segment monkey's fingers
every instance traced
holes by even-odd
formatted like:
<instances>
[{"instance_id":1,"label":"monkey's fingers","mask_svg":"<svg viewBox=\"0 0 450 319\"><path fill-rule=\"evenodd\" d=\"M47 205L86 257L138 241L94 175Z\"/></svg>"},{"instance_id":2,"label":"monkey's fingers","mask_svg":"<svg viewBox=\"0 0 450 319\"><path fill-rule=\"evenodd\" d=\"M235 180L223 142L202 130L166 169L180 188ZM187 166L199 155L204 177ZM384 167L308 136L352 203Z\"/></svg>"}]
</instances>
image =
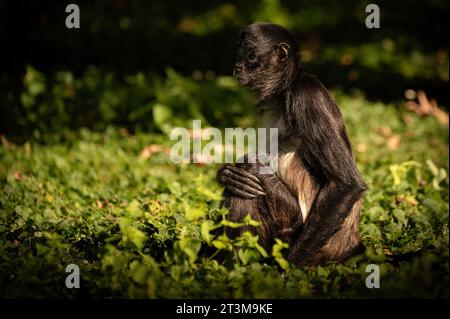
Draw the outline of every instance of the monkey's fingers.
<instances>
[{"instance_id":1,"label":"monkey's fingers","mask_svg":"<svg viewBox=\"0 0 450 319\"><path fill-rule=\"evenodd\" d=\"M228 190L232 193L244 199L255 199L256 197L256 195L251 194L233 186L228 186L227 189Z\"/></svg>"},{"instance_id":2,"label":"monkey's fingers","mask_svg":"<svg viewBox=\"0 0 450 319\"><path fill-rule=\"evenodd\" d=\"M241 185L245 186L247 188L254 189L255 191L264 192L264 189L257 183L252 179L250 179L245 176L241 176L240 173L242 172L236 172L238 173L228 170L224 170L223 175L227 180L231 180L240 184Z\"/></svg>"},{"instance_id":3,"label":"monkey's fingers","mask_svg":"<svg viewBox=\"0 0 450 319\"><path fill-rule=\"evenodd\" d=\"M260 186L260 182L258 178L242 169L236 167L230 164L226 164L218 171L217 178L220 183L229 189L233 187L232 191L236 194L248 198L253 198L259 195L265 195L264 189Z\"/></svg>"},{"instance_id":4,"label":"monkey's fingers","mask_svg":"<svg viewBox=\"0 0 450 319\"><path fill-rule=\"evenodd\" d=\"M234 194L234 195L244 199L253 199L257 198L257 195L254 194L246 191L233 185L231 185L226 188L229 192L230 192Z\"/></svg>"},{"instance_id":5,"label":"monkey's fingers","mask_svg":"<svg viewBox=\"0 0 450 319\"><path fill-rule=\"evenodd\" d=\"M241 195L245 198L254 198L258 195L265 195L264 191L259 190L252 187L248 185L247 184L237 180L233 177L225 175L223 175L222 179L227 188L237 195Z\"/></svg>"},{"instance_id":6,"label":"monkey's fingers","mask_svg":"<svg viewBox=\"0 0 450 319\"><path fill-rule=\"evenodd\" d=\"M224 183L223 176L227 173L225 173L228 168L233 166L230 164L225 164L217 171L216 178L218 182L224 186L227 186Z\"/></svg>"},{"instance_id":7,"label":"monkey's fingers","mask_svg":"<svg viewBox=\"0 0 450 319\"><path fill-rule=\"evenodd\" d=\"M260 182L260 181L257 176L254 175L242 169L235 166L230 165L223 168L231 171L236 174L240 176L243 176L247 178L252 181L259 186Z\"/></svg>"}]
</instances>

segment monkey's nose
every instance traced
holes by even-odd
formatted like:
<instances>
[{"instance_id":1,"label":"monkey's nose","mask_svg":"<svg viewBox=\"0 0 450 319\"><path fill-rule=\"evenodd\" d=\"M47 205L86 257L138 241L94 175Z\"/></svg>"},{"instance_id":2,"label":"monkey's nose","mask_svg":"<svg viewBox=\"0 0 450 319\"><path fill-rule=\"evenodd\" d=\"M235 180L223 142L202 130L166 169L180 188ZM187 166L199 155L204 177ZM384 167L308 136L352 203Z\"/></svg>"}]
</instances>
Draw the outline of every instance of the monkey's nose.
<instances>
[{"instance_id":1,"label":"monkey's nose","mask_svg":"<svg viewBox=\"0 0 450 319\"><path fill-rule=\"evenodd\" d=\"M241 70L243 69L243 65L240 63L236 63L234 67L233 74L236 77Z\"/></svg>"}]
</instances>

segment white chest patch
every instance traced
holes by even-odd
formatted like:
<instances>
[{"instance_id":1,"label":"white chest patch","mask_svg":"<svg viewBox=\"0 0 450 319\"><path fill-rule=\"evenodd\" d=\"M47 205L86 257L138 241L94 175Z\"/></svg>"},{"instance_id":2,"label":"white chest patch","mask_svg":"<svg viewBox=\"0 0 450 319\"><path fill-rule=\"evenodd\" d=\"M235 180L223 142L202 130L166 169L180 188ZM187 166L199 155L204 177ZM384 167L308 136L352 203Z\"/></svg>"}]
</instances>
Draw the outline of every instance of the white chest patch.
<instances>
[{"instance_id":1,"label":"white chest patch","mask_svg":"<svg viewBox=\"0 0 450 319\"><path fill-rule=\"evenodd\" d=\"M303 222L307 218L317 191L317 187L313 181L308 171L303 166L296 156L297 147L295 140L289 139L283 119L279 116L275 116L269 112L263 116L263 121L265 129L278 128L278 133L277 137L271 137L267 141L266 145L278 144L277 153L273 153L268 150L266 150L269 155L269 162L271 167L276 173L279 178L291 191L298 198L298 202L301 209ZM276 142L272 139L276 138Z\"/></svg>"},{"instance_id":2,"label":"white chest patch","mask_svg":"<svg viewBox=\"0 0 450 319\"><path fill-rule=\"evenodd\" d=\"M298 202L300 206L302 214L303 221L305 221L309 213L312 204L309 199L313 196L310 196L310 192L313 191L310 186L311 182L309 175L305 170L301 169L301 166L294 162L295 160L295 151L283 153L278 156L278 170L276 171L278 176L291 190L293 192L297 194Z\"/></svg>"}]
</instances>

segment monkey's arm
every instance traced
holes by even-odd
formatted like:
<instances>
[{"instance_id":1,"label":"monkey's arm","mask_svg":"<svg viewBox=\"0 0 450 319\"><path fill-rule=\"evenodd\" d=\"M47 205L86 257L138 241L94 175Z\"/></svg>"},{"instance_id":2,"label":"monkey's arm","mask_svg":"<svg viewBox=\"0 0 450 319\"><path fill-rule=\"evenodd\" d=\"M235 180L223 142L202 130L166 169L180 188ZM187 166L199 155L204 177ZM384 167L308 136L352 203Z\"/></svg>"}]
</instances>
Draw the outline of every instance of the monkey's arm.
<instances>
[{"instance_id":1,"label":"monkey's arm","mask_svg":"<svg viewBox=\"0 0 450 319\"><path fill-rule=\"evenodd\" d=\"M287 243L291 243L294 233L299 230L303 224L302 211L298 199L275 172L272 174L259 175L265 190L265 201L272 220L273 230L272 236L278 238Z\"/></svg>"},{"instance_id":2,"label":"monkey's arm","mask_svg":"<svg viewBox=\"0 0 450 319\"><path fill-rule=\"evenodd\" d=\"M270 226L270 238L277 237L286 242L290 242L292 238L292 234L300 228L303 223L302 215L298 200L294 193L289 189L272 169L269 165L257 161L257 163L238 163L234 166L227 164L218 171L218 180L225 188L225 194L230 193L244 200L252 199L256 199L262 204L255 213L264 217L264 222ZM263 167L265 171L263 175L262 171Z\"/></svg>"},{"instance_id":3,"label":"monkey's arm","mask_svg":"<svg viewBox=\"0 0 450 319\"><path fill-rule=\"evenodd\" d=\"M287 123L299 139L299 156L303 163L319 186L319 190L313 203L304 226L302 232L293 244L288 254L287 258L293 262L307 264L320 262L314 259L318 252L341 227L344 221L351 211L354 204L362 195L366 187L358 171L353 157L341 114L334 100L320 82L313 77L305 74L301 80L297 95L291 96L286 115Z\"/></svg>"}]
</instances>

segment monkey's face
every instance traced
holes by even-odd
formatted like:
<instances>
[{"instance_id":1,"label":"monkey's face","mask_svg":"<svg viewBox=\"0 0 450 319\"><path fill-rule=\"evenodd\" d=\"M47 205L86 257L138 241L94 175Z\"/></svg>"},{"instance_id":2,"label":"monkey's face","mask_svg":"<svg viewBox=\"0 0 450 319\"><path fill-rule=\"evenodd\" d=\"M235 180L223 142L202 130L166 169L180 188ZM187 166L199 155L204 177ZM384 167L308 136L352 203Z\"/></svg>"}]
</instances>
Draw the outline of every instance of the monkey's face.
<instances>
[{"instance_id":1,"label":"monkey's face","mask_svg":"<svg viewBox=\"0 0 450 319\"><path fill-rule=\"evenodd\" d=\"M252 76L254 77L256 74L256 69L258 68L259 64L258 58L255 53L255 49L250 46L243 41L239 41L236 54L236 62L234 66L234 76L238 79L240 83L244 85L248 85L251 81Z\"/></svg>"},{"instance_id":2,"label":"monkey's face","mask_svg":"<svg viewBox=\"0 0 450 319\"><path fill-rule=\"evenodd\" d=\"M236 60L234 68L234 74L240 83L254 91L261 98L265 98L279 90L290 76L293 70L297 68L298 64L296 57L296 45L287 31L281 27L276 25L265 23L256 23L248 26L241 30L239 40L237 45Z\"/></svg>"},{"instance_id":3,"label":"monkey's face","mask_svg":"<svg viewBox=\"0 0 450 319\"><path fill-rule=\"evenodd\" d=\"M259 84L261 77L269 73L277 72L275 59L273 59L274 51L271 46L264 43L258 38L248 33L243 32L237 46L236 61L234 68L234 74L241 84L257 91L258 91Z\"/></svg>"}]
</instances>

